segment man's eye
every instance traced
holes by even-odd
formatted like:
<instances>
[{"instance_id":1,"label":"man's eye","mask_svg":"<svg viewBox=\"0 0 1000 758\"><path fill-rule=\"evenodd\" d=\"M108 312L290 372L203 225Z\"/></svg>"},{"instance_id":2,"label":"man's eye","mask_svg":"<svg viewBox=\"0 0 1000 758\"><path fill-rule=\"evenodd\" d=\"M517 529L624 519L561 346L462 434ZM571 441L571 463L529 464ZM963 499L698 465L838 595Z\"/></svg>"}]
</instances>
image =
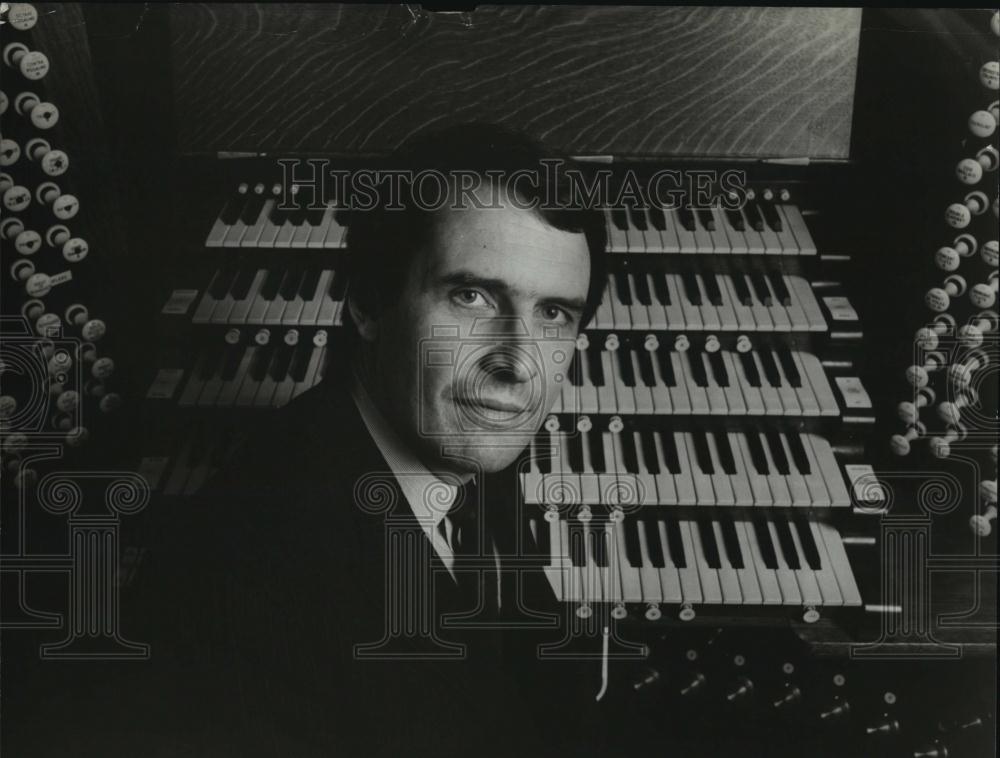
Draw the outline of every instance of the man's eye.
<instances>
[{"instance_id":1,"label":"man's eye","mask_svg":"<svg viewBox=\"0 0 1000 758\"><path fill-rule=\"evenodd\" d=\"M557 306L544 306L542 309L542 314L545 320L549 321L553 321L561 323L568 323L570 320L569 315L561 308Z\"/></svg>"},{"instance_id":2,"label":"man's eye","mask_svg":"<svg viewBox=\"0 0 1000 758\"><path fill-rule=\"evenodd\" d=\"M466 306L476 306L485 304L485 299L479 291L472 289L463 289L457 291L454 296L459 303Z\"/></svg>"}]
</instances>

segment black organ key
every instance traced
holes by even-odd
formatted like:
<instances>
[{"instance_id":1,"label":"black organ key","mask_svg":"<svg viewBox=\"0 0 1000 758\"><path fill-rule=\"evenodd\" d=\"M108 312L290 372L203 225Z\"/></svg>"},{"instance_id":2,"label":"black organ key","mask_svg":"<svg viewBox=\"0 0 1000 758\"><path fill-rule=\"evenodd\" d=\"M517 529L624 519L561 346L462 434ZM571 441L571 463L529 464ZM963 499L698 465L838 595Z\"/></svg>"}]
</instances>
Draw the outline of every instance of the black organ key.
<instances>
[{"instance_id":1,"label":"black organ key","mask_svg":"<svg viewBox=\"0 0 1000 758\"><path fill-rule=\"evenodd\" d=\"M568 435L567 443L568 443L569 464L572 471L576 473L582 473L584 470L584 461L582 443L582 435L578 434Z\"/></svg>"},{"instance_id":2,"label":"black organ key","mask_svg":"<svg viewBox=\"0 0 1000 758\"><path fill-rule=\"evenodd\" d=\"M731 275L731 279L737 296L741 304L745 306L750 307L754 304L753 297L747 284L745 275L738 272Z\"/></svg>"},{"instance_id":3,"label":"black organ key","mask_svg":"<svg viewBox=\"0 0 1000 758\"><path fill-rule=\"evenodd\" d=\"M302 280L298 295L305 301L309 302L313 301L317 296L319 280L322 272L319 268L313 267L308 267Z\"/></svg>"},{"instance_id":4,"label":"black organ key","mask_svg":"<svg viewBox=\"0 0 1000 758\"><path fill-rule=\"evenodd\" d=\"M232 345L227 350L220 374L221 378L225 381L231 381L235 377L237 369L245 352L245 347Z\"/></svg>"},{"instance_id":5,"label":"black organ key","mask_svg":"<svg viewBox=\"0 0 1000 758\"><path fill-rule=\"evenodd\" d=\"M728 210L728 209L723 212L731 227L735 230L742 232L746 230L745 220L740 210Z\"/></svg>"},{"instance_id":6,"label":"black organ key","mask_svg":"<svg viewBox=\"0 0 1000 758\"><path fill-rule=\"evenodd\" d=\"M625 470L630 473L641 473L639 467L637 454L634 443L634 436L630 433L624 432L619 435L620 444L622 448Z\"/></svg>"},{"instance_id":7,"label":"black organ key","mask_svg":"<svg viewBox=\"0 0 1000 758\"><path fill-rule=\"evenodd\" d=\"M622 208L613 208L610 213L612 221L619 230L628 231L628 221L626 211Z\"/></svg>"},{"instance_id":8,"label":"black organ key","mask_svg":"<svg viewBox=\"0 0 1000 758\"><path fill-rule=\"evenodd\" d=\"M669 432L660 433L660 438L664 455L664 462L672 474L688 473L681 471L678 452L674 435Z\"/></svg>"},{"instance_id":9,"label":"black organ key","mask_svg":"<svg viewBox=\"0 0 1000 758\"><path fill-rule=\"evenodd\" d=\"M651 565L657 569L666 567L666 562L660 541L656 521L649 519L643 522L645 529L647 549Z\"/></svg>"},{"instance_id":10,"label":"black organ key","mask_svg":"<svg viewBox=\"0 0 1000 758\"><path fill-rule=\"evenodd\" d=\"M631 220L633 225L638 229L645 232L648 228L647 218L642 208L631 206L628 209L628 215Z\"/></svg>"},{"instance_id":11,"label":"black organ key","mask_svg":"<svg viewBox=\"0 0 1000 758\"><path fill-rule=\"evenodd\" d=\"M783 231L783 223L779 213L774 205L772 201L762 200L759 206L765 220L772 230L779 232Z\"/></svg>"},{"instance_id":12,"label":"black organ key","mask_svg":"<svg viewBox=\"0 0 1000 758\"><path fill-rule=\"evenodd\" d=\"M199 376L201 380L206 381L215 375L220 365L228 354L235 346L228 345L226 350L222 350L214 349L210 350L208 355L202 366L201 372Z\"/></svg>"},{"instance_id":13,"label":"black organ key","mask_svg":"<svg viewBox=\"0 0 1000 758\"><path fill-rule=\"evenodd\" d=\"M648 284L648 277L645 273L634 274L633 280L635 284L636 295L640 303L647 306L652 305L652 299Z\"/></svg>"},{"instance_id":14,"label":"black organ key","mask_svg":"<svg viewBox=\"0 0 1000 758\"><path fill-rule=\"evenodd\" d=\"M708 274L701 277L703 283L710 303L717 306L724 305L722 293L716 276L712 274Z\"/></svg>"},{"instance_id":15,"label":"black organ key","mask_svg":"<svg viewBox=\"0 0 1000 758\"><path fill-rule=\"evenodd\" d=\"M235 300L240 301L245 300L255 277L256 271L253 267L244 265L240 270L233 282L230 292Z\"/></svg>"},{"instance_id":16,"label":"black organ key","mask_svg":"<svg viewBox=\"0 0 1000 758\"><path fill-rule=\"evenodd\" d=\"M261 188L255 188L249 195L240 215L240 220L249 227L256 223L263 209L265 198Z\"/></svg>"},{"instance_id":17,"label":"black organ key","mask_svg":"<svg viewBox=\"0 0 1000 758\"><path fill-rule=\"evenodd\" d=\"M330 288L331 299L335 301L343 301L347 288L348 282L348 278L345 274L341 273L332 277Z\"/></svg>"},{"instance_id":18,"label":"black organ key","mask_svg":"<svg viewBox=\"0 0 1000 758\"><path fill-rule=\"evenodd\" d=\"M606 534L604 529L600 526L592 522L589 534L591 541L591 551L595 562L598 567L604 568L608 567Z\"/></svg>"},{"instance_id":19,"label":"black organ key","mask_svg":"<svg viewBox=\"0 0 1000 758\"><path fill-rule=\"evenodd\" d=\"M640 373L640 377L644 385L648 387L655 387L657 384L654 370L652 362L652 357L648 350L637 350L636 355Z\"/></svg>"},{"instance_id":20,"label":"black organ key","mask_svg":"<svg viewBox=\"0 0 1000 758\"><path fill-rule=\"evenodd\" d=\"M710 365L712 369L713 376L719 386L724 387L730 386L730 378L724 361L720 352L716 352L707 354Z\"/></svg>"},{"instance_id":21,"label":"black organ key","mask_svg":"<svg viewBox=\"0 0 1000 758\"><path fill-rule=\"evenodd\" d=\"M552 463L550 439L547 433L536 437L536 463L541 473L548 474L552 472Z\"/></svg>"},{"instance_id":22,"label":"black organ key","mask_svg":"<svg viewBox=\"0 0 1000 758\"><path fill-rule=\"evenodd\" d=\"M812 531L809 524L803 515L799 513L795 513L792 517L792 525L795 529L799 537L806 560L810 568L814 570L821 570L823 567L818 548L813 538Z\"/></svg>"},{"instance_id":23,"label":"black organ key","mask_svg":"<svg viewBox=\"0 0 1000 758\"><path fill-rule=\"evenodd\" d=\"M738 357L743 367L747 379L750 385L754 387L761 387L761 378L756 363L753 359L752 353L737 353Z\"/></svg>"},{"instance_id":24,"label":"black organ key","mask_svg":"<svg viewBox=\"0 0 1000 758\"><path fill-rule=\"evenodd\" d=\"M592 467L596 473L607 473L607 467L604 452L602 433L593 432L595 433L586 433L586 437L590 453Z\"/></svg>"},{"instance_id":25,"label":"black organ key","mask_svg":"<svg viewBox=\"0 0 1000 758\"><path fill-rule=\"evenodd\" d=\"M789 462L785 454L778 432L771 430L765 431L765 437L770 450L772 459L779 474L788 476L790 473Z\"/></svg>"},{"instance_id":26,"label":"black organ key","mask_svg":"<svg viewBox=\"0 0 1000 758\"><path fill-rule=\"evenodd\" d=\"M653 288L656 297L660 304L665 305L672 305L669 290L666 281L666 276L662 274L652 274Z\"/></svg>"},{"instance_id":27,"label":"black organ key","mask_svg":"<svg viewBox=\"0 0 1000 758\"><path fill-rule=\"evenodd\" d=\"M696 212L697 217L703 228L709 231L715 231L716 227L714 217L709 209L698 209Z\"/></svg>"},{"instance_id":28,"label":"black organ key","mask_svg":"<svg viewBox=\"0 0 1000 758\"><path fill-rule=\"evenodd\" d=\"M778 347L776 352L787 379L792 387L802 387L802 378L792 358L791 353L786 347Z\"/></svg>"},{"instance_id":29,"label":"black organ key","mask_svg":"<svg viewBox=\"0 0 1000 758\"><path fill-rule=\"evenodd\" d=\"M751 456L751 462L758 474L767 475L771 473L762 445L760 437L757 431L752 429L745 432L744 436L748 444Z\"/></svg>"},{"instance_id":30,"label":"black organ key","mask_svg":"<svg viewBox=\"0 0 1000 758\"><path fill-rule=\"evenodd\" d=\"M702 351L691 349L687 354L695 383L700 387L708 387L708 380Z\"/></svg>"},{"instance_id":31,"label":"black organ key","mask_svg":"<svg viewBox=\"0 0 1000 758\"><path fill-rule=\"evenodd\" d=\"M751 272L749 277L755 293L757 301L768 307L773 306L773 298L767 284L766 280L762 274L758 272Z\"/></svg>"},{"instance_id":32,"label":"black organ key","mask_svg":"<svg viewBox=\"0 0 1000 758\"><path fill-rule=\"evenodd\" d=\"M305 380L308 366L310 361L312 350L309 342L303 341L296 346L288 371L289 377L296 382L301 382Z\"/></svg>"},{"instance_id":33,"label":"black organ key","mask_svg":"<svg viewBox=\"0 0 1000 758\"><path fill-rule=\"evenodd\" d=\"M678 220L686 230L692 232L696 231L696 224L693 212L690 207L685 204L677 209Z\"/></svg>"},{"instance_id":34,"label":"black organ key","mask_svg":"<svg viewBox=\"0 0 1000 758\"><path fill-rule=\"evenodd\" d=\"M240 218L241 212L246 202L249 189L247 185L243 184L237 190L227 201L220 214L219 219L226 225L231 226L237 222Z\"/></svg>"},{"instance_id":35,"label":"black organ key","mask_svg":"<svg viewBox=\"0 0 1000 758\"><path fill-rule=\"evenodd\" d=\"M694 274L688 272L680 275L685 294L689 301L694 305L699 306L703 304L700 289L698 286L697 280Z\"/></svg>"},{"instance_id":36,"label":"black organ key","mask_svg":"<svg viewBox=\"0 0 1000 758\"><path fill-rule=\"evenodd\" d=\"M748 199L744 208L747 218L751 225L756 231L760 232L765 230L765 220L761 212L760 206L756 199Z\"/></svg>"},{"instance_id":37,"label":"black organ key","mask_svg":"<svg viewBox=\"0 0 1000 758\"><path fill-rule=\"evenodd\" d=\"M733 475L737 473L734 454L730 445L728 433L723 432L718 434L713 432L714 438L719 456L721 466L726 474Z\"/></svg>"},{"instance_id":38,"label":"black organ key","mask_svg":"<svg viewBox=\"0 0 1000 758\"><path fill-rule=\"evenodd\" d=\"M698 519L696 522L705 556L707 562L710 568L718 569L722 567L719 551L715 539L714 530L710 521L703 519Z\"/></svg>"},{"instance_id":39,"label":"black organ key","mask_svg":"<svg viewBox=\"0 0 1000 758\"><path fill-rule=\"evenodd\" d=\"M694 444L696 461L700 469L707 474L714 474L715 470L708 445L703 432L694 430L691 434Z\"/></svg>"},{"instance_id":40,"label":"black organ key","mask_svg":"<svg viewBox=\"0 0 1000 758\"><path fill-rule=\"evenodd\" d=\"M787 307L791 306L792 300L791 295L784 282L784 277L780 274L768 275L768 281L779 300L783 306Z\"/></svg>"},{"instance_id":41,"label":"black organ key","mask_svg":"<svg viewBox=\"0 0 1000 758\"><path fill-rule=\"evenodd\" d=\"M741 569L745 568L745 563L740 544L731 515L723 511L719 515L718 521L720 525L725 548L731 564L734 569Z\"/></svg>"},{"instance_id":42,"label":"black organ key","mask_svg":"<svg viewBox=\"0 0 1000 758\"><path fill-rule=\"evenodd\" d=\"M661 473L658 457L653 436L651 432L640 432L640 438L644 459L649 473L653 475L657 475Z\"/></svg>"},{"instance_id":43,"label":"black organ key","mask_svg":"<svg viewBox=\"0 0 1000 758\"><path fill-rule=\"evenodd\" d=\"M260 295L264 300L273 301L277 294L284 277L282 271L275 269L269 269L260 291Z\"/></svg>"},{"instance_id":44,"label":"black organ key","mask_svg":"<svg viewBox=\"0 0 1000 758\"><path fill-rule=\"evenodd\" d=\"M272 206L268 217L268 221L275 226L282 226L285 222L289 220L290 213L288 208L281 208L282 198L279 190L275 195L275 202Z\"/></svg>"},{"instance_id":45,"label":"black organ key","mask_svg":"<svg viewBox=\"0 0 1000 758\"><path fill-rule=\"evenodd\" d=\"M780 375L772 352L768 349L761 349L758 353L761 363L764 369L764 373L770 385L774 387L779 387L782 383Z\"/></svg>"},{"instance_id":46,"label":"black organ key","mask_svg":"<svg viewBox=\"0 0 1000 758\"><path fill-rule=\"evenodd\" d=\"M591 347L587 352L588 367L591 381L596 386L605 386L605 379L601 357L603 351L598 347Z\"/></svg>"},{"instance_id":47,"label":"black organ key","mask_svg":"<svg viewBox=\"0 0 1000 758\"><path fill-rule=\"evenodd\" d=\"M661 519L665 525L668 546L674 566L678 568L687 568L687 557L684 551L684 545L676 519L669 517L665 517Z\"/></svg>"},{"instance_id":48,"label":"black organ key","mask_svg":"<svg viewBox=\"0 0 1000 758\"><path fill-rule=\"evenodd\" d=\"M213 279L208 291L212 298L216 300L221 300L229 292L236 277L236 272L230 265L221 269Z\"/></svg>"},{"instance_id":49,"label":"black organ key","mask_svg":"<svg viewBox=\"0 0 1000 758\"><path fill-rule=\"evenodd\" d=\"M808 457L805 451L800 435L794 431L786 434L786 438L792 453L794 463L799 473L809 476L812 472Z\"/></svg>"},{"instance_id":50,"label":"black organ key","mask_svg":"<svg viewBox=\"0 0 1000 758\"><path fill-rule=\"evenodd\" d=\"M280 295L284 300L289 301L294 299L300 287L304 272L300 269L292 269L288 271L280 290Z\"/></svg>"},{"instance_id":51,"label":"black organ key","mask_svg":"<svg viewBox=\"0 0 1000 758\"><path fill-rule=\"evenodd\" d=\"M794 569L800 569L801 567L793 539L790 531L789 524L784 518L779 516L773 519L773 521L782 553L789 568Z\"/></svg>"},{"instance_id":52,"label":"black organ key","mask_svg":"<svg viewBox=\"0 0 1000 758\"><path fill-rule=\"evenodd\" d=\"M571 384L577 387L583 386L582 361L588 359L582 350L576 350L568 372Z\"/></svg>"},{"instance_id":53,"label":"black organ key","mask_svg":"<svg viewBox=\"0 0 1000 758\"><path fill-rule=\"evenodd\" d=\"M529 546L535 545L537 554L547 559L551 559L552 548L550 539L551 535L548 522L543 519L539 519L536 523L535 539L530 533L526 535L525 544Z\"/></svg>"},{"instance_id":54,"label":"black organ key","mask_svg":"<svg viewBox=\"0 0 1000 758\"><path fill-rule=\"evenodd\" d=\"M765 566L770 569L778 569L779 567L771 536L766 523L761 516L756 516L751 519L752 526L755 532Z\"/></svg>"},{"instance_id":55,"label":"black organ key","mask_svg":"<svg viewBox=\"0 0 1000 758\"><path fill-rule=\"evenodd\" d=\"M666 221L663 210L659 207L655 205L651 205L647 207L647 211L650 222L657 231L662 231L666 229Z\"/></svg>"},{"instance_id":56,"label":"black organ key","mask_svg":"<svg viewBox=\"0 0 1000 758\"><path fill-rule=\"evenodd\" d=\"M293 347L283 343L278 348L275 358L270 369L271 378L277 381L282 381L287 375L291 361L293 352Z\"/></svg>"},{"instance_id":57,"label":"black organ key","mask_svg":"<svg viewBox=\"0 0 1000 758\"><path fill-rule=\"evenodd\" d=\"M627 306L633 305L633 303L629 286L627 273L614 273L614 279L619 302Z\"/></svg>"},{"instance_id":58,"label":"black organ key","mask_svg":"<svg viewBox=\"0 0 1000 758\"><path fill-rule=\"evenodd\" d=\"M248 368L248 376L255 382L259 382L263 380L270 362L273 346L269 345L257 348L252 356L250 365Z\"/></svg>"},{"instance_id":59,"label":"black organ key","mask_svg":"<svg viewBox=\"0 0 1000 758\"><path fill-rule=\"evenodd\" d=\"M573 566L580 567L586 566L586 550L585 535L583 527L577 519L571 519L568 524L569 552L571 562Z\"/></svg>"},{"instance_id":60,"label":"black organ key","mask_svg":"<svg viewBox=\"0 0 1000 758\"><path fill-rule=\"evenodd\" d=\"M625 546L626 558L629 565L636 568L643 566L637 524L637 520L635 516L627 516L621 523L620 528L623 528Z\"/></svg>"},{"instance_id":61,"label":"black organ key","mask_svg":"<svg viewBox=\"0 0 1000 758\"><path fill-rule=\"evenodd\" d=\"M636 380L631 357L633 351L623 348L618 350L614 351L623 383L629 387L636 387Z\"/></svg>"}]
</instances>

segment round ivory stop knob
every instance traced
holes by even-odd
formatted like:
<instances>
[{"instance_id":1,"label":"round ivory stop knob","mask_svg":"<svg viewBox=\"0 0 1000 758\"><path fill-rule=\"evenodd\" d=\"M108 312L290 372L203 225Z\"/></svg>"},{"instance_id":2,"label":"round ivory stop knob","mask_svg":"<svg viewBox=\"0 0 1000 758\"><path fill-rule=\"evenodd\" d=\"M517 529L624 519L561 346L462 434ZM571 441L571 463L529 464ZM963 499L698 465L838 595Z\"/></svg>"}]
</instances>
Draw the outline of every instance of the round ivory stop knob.
<instances>
[{"instance_id":1,"label":"round ivory stop knob","mask_svg":"<svg viewBox=\"0 0 1000 758\"><path fill-rule=\"evenodd\" d=\"M963 183L969 185L977 184L982 179L983 173L983 167L978 160L970 158L965 158L958 163L956 169L956 177Z\"/></svg>"},{"instance_id":2,"label":"round ivory stop knob","mask_svg":"<svg viewBox=\"0 0 1000 758\"><path fill-rule=\"evenodd\" d=\"M971 133L978 138L988 138L995 132L997 125L996 121L988 110L977 110L969 117L968 126Z\"/></svg>"}]
</instances>

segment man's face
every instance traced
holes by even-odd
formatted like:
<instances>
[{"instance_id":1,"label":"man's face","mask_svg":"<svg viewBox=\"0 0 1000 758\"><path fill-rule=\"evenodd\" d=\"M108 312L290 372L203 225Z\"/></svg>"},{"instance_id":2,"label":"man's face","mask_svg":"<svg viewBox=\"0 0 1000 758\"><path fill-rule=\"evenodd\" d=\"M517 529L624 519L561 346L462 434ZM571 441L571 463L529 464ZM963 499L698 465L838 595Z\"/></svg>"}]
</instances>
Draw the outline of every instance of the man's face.
<instances>
[{"instance_id":1,"label":"man's face","mask_svg":"<svg viewBox=\"0 0 1000 758\"><path fill-rule=\"evenodd\" d=\"M465 471L497 471L511 464L536 432L566 381L588 289L590 270L586 236L554 229L534 213L504 203L502 208L445 209L436 214L435 226L426 249L416 255L398 302L387 305L377 317L372 341L376 401L399 433L413 445L428 467Z\"/></svg>"}]
</instances>

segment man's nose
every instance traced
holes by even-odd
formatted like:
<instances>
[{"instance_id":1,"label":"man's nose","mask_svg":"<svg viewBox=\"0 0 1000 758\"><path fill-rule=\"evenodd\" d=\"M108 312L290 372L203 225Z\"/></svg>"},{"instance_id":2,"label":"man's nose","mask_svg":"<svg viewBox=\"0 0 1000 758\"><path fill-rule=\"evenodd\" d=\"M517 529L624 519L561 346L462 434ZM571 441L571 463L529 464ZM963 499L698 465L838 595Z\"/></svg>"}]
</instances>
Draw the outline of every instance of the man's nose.
<instances>
[{"instance_id":1,"label":"man's nose","mask_svg":"<svg viewBox=\"0 0 1000 758\"><path fill-rule=\"evenodd\" d=\"M497 343L483 358L480 363L482 370L493 379L513 384L521 384L531 382L539 373L541 369L536 358L531 352L515 342L507 342Z\"/></svg>"}]
</instances>

